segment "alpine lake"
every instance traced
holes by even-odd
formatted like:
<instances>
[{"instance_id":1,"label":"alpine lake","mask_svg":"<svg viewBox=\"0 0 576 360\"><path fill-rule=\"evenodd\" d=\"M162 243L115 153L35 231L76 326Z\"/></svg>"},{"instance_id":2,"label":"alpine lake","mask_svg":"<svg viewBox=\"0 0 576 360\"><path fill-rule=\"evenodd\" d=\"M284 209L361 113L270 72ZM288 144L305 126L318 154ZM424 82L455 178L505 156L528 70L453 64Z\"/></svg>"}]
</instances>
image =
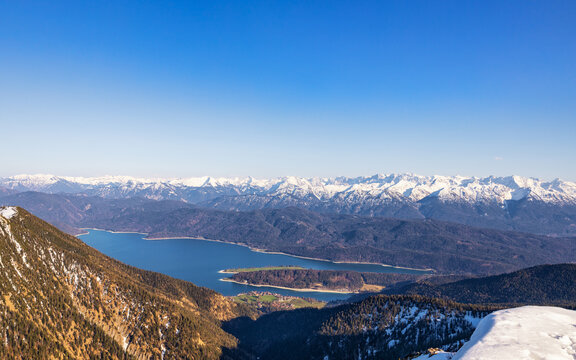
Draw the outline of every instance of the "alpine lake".
<instances>
[{"instance_id":1,"label":"alpine lake","mask_svg":"<svg viewBox=\"0 0 576 360\"><path fill-rule=\"evenodd\" d=\"M231 296L252 291L268 291L284 295L311 298L326 301L345 299L354 294L296 291L271 287L252 286L223 281L221 279L232 275L218 272L225 269L273 266L299 266L305 268L324 270L350 270L363 272L424 274L430 272L423 270L417 270L372 264L352 263L340 263L296 257L288 255L255 251L240 245L200 239L178 239L146 240L146 234L134 233L119 233L100 230L88 229L86 233L78 236L82 241L105 254L127 264L140 268L161 273L212 289L226 296Z\"/></svg>"}]
</instances>

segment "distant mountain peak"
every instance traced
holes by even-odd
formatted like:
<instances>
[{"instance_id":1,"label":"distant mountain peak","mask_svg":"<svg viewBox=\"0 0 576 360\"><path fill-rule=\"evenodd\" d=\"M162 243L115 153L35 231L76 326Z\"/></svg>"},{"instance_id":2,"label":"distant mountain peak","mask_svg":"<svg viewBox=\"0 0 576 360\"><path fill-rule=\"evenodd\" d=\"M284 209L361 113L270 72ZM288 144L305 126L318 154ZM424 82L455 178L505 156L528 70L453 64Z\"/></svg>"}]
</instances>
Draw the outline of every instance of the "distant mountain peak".
<instances>
[{"instance_id":1,"label":"distant mountain peak","mask_svg":"<svg viewBox=\"0 0 576 360\"><path fill-rule=\"evenodd\" d=\"M9 195L14 192L37 191L54 194L58 193L91 195L112 199L123 199L137 197L158 200L177 200L205 207L227 210L251 210L295 206L321 212L402 218L432 218L449 221L461 222L471 225L544 233L573 233L572 224L576 224L576 183L560 180L544 181L534 178L515 176L498 177L494 176L483 177L445 176L441 175L425 176L407 173L399 174L392 173L357 177L308 178L292 176L273 178L233 177L204 177L171 179L155 178L139 178L126 176L82 177L61 177L53 175L22 175L0 178L0 193ZM537 221L530 225L531 221L520 220L525 224L517 226L519 221L516 217L526 206L538 209L526 209ZM549 213L551 208L555 208L556 214Z\"/></svg>"},{"instance_id":2,"label":"distant mountain peak","mask_svg":"<svg viewBox=\"0 0 576 360\"><path fill-rule=\"evenodd\" d=\"M120 187L130 185L139 188L146 188L151 186L162 187L172 186L180 188L224 187L241 188L250 193L267 192L274 188L287 186L311 191L315 193L324 192L336 193L346 191L377 191L401 194L405 193L420 194L421 198L416 198L412 195L408 196L411 200L417 200L441 189L447 194L457 194L459 189L463 198L471 194L481 194L485 198L506 198L506 194L521 188L530 189L538 193L555 193L564 194L568 197L576 198L576 183L569 182L558 179L548 182L542 181L535 178L516 176L499 177L491 176L483 178L458 176L444 176L440 175L426 176L404 173L406 174L380 174L362 177L306 178L293 176L259 179L252 177L217 178L213 177L179 178L170 179L164 178L139 178L128 176L79 177L56 176L47 174L25 175L17 175L0 179L0 185L10 189L44 190L56 184L65 182L84 189L116 186ZM549 199L550 195L543 198Z\"/></svg>"}]
</instances>

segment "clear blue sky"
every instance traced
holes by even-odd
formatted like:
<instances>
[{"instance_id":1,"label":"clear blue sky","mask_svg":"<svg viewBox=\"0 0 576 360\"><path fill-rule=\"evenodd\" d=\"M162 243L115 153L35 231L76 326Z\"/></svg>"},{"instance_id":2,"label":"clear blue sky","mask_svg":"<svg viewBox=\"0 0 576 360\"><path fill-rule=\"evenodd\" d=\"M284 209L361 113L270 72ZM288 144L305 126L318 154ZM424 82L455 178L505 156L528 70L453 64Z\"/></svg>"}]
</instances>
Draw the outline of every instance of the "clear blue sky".
<instances>
[{"instance_id":1,"label":"clear blue sky","mask_svg":"<svg viewBox=\"0 0 576 360\"><path fill-rule=\"evenodd\" d=\"M576 181L576 1L499 1L334 1L22 1L0 0L0 176L29 173L88 176L104 174L173 177L200 176L352 176L394 172L454 175L520 175Z\"/></svg>"}]
</instances>

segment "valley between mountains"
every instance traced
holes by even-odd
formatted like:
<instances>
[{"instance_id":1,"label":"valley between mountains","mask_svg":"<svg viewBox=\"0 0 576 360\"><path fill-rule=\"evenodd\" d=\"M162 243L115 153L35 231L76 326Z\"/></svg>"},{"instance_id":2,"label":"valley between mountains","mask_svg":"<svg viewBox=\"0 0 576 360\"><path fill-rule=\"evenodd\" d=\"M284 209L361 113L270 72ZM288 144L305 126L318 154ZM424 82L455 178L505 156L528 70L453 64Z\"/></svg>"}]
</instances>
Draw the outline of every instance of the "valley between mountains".
<instances>
[{"instance_id":1,"label":"valley between mountains","mask_svg":"<svg viewBox=\"0 0 576 360\"><path fill-rule=\"evenodd\" d=\"M8 207L0 209L0 315L0 348L5 358L118 359L296 359L395 359L408 356L417 356L431 348L440 347L446 351L456 351L470 338L481 319L496 310L524 304L557 305L572 308L576 307L574 291L576 287L574 265L546 265L506 275L437 284L426 282L402 289L404 295L368 295L323 308L276 311L263 315L250 305L238 303L211 290L163 275L130 267L110 258L87 246L76 238L60 231L21 208ZM471 296L476 304L455 303L452 299L467 301L464 294ZM419 295L418 286L422 286L436 298ZM506 294L499 291L503 287L522 290Z\"/></svg>"},{"instance_id":2,"label":"valley between mountains","mask_svg":"<svg viewBox=\"0 0 576 360\"><path fill-rule=\"evenodd\" d=\"M154 181L131 179L91 179L44 177L15 177L1 180L0 210L0 350L7 358L112 359L396 359L413 359L435 349L451 356L471 338L482 319L499 310L528 305L576 308L576 247L573 184L560 181L546 183L517 177L483 179L410 177L406 175L355 179L285 179L259 182L254 180ZM346 300L327 303L265 293L228 297L191 283L124 264L98 252L73 236L82 233L84 227L147 234L148 239L177 238L212 239L265 251L340 262L362 262L430 270L430 274L385 274L293 268L270 268L233 274L235 282L324 291L359 292Z\"/></svg>"},{"instance_id":3,"label":"valley between mountains","mask_svg":"<svg viewBox=\"0 0 576 360\"><path fill-rule=\"evenodd\" d=\"M430 219L410 220L340 214L325 214L294 207L248 211L226 211L202 208L179 201L159 201L139 198L123 199L109 199L82 195L24 192L0 198L0 204L22 206L38 216L73 234L81 233L80 228L100 228L116 231L147 233L149 238L176 238L189 237L219 240L248 246L254 248L300 256L336 261L377 263L410 268L431 269L441 274L495 274L540 264L568 262L576 258L576 237L561 237L472 227L467 225Z\"/></svg>"}]
</instances>

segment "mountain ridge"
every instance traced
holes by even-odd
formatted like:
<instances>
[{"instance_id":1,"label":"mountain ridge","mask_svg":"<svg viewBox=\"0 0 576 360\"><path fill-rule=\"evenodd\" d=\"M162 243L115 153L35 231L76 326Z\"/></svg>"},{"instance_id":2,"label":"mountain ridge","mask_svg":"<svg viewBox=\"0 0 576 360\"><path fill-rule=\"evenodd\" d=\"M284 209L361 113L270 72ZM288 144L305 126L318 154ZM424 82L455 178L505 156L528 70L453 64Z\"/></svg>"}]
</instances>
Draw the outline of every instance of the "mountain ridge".
<instances>
[{"instance_id":1,"label":"mountain ridge","mask_svg":"<svg viewBox=\"0 0 576 360\"><path fill-rule=\"evenodd\" d=\"M462 303L485 304L515 304L548 305L576 307L576 263L566 263L564 264L545 264L521 269L513 272L484 277L466 279L439 284L432 284L426 279L409 284L394 287L384 290L383 294L419 295L444 299Z\"/></svg>"},{"instance_id":2,"label":"mountain ridge","mask_svg":"<svg viewBox=\"0 0 576 360\"><path fill-rule=\"evenodd\" d=\"M91 195L110 196L134 196L129 192L145 190L165 190L180 191L188 188L234 188L238 195L243 194L273 195L283 193L301 193L313 195L319 199L328 199L340 193L352 193L371 192L378 195L415 201L419 201L429 196L442 198L446 200L491 201L520 200L530 196L539 201L576 204L576 183L557 179L550 181L542 181L536 178L516 176L498 177L494 176L482 177L448 176L425 176L403 173L405 174L378 174L373 176L324 178L320 177L305 178L292 176L258 179L251 177L216 178L212 177L176 178L140 178L128 176L82 177L57 176L46 174L29 175L25 174L0 178L0 185L11 190L30 190L47 192L51 189L57 192L69 192L92 191ZM151 196L163 196L167 199L181 194L148 195ZM115 187L123 189L115 194L107 191ZM183 197L177 200L192 201Z\"/></svg>"},{"instance_id":3,"label":"mountain ridge","mask_svg":"<svg viewBox=\"0 0 576 360\"><path fill-rule=\"evenodd\" d=\"M407 174L392 174L367 177L307 178L290 177L270 179L235 178L148 179L128 177L106 177L94 178L60 177L49 175L20 175L0 179L0 187L7 189L0 196L9 196L15 192L36 191L51 193L79 194L114 199L126 199L136 197L158 200L182 201L197 206L222 210L241 211L282 208L293 206L323 213L348 214L367 216L379 216L403 219L434 219L493 229L510 230L552 235L565 235L576 234L576 184L556 179L548 182L518 176L477 178L473 177L422 176Z\"/></svg>"}]
</instances>

